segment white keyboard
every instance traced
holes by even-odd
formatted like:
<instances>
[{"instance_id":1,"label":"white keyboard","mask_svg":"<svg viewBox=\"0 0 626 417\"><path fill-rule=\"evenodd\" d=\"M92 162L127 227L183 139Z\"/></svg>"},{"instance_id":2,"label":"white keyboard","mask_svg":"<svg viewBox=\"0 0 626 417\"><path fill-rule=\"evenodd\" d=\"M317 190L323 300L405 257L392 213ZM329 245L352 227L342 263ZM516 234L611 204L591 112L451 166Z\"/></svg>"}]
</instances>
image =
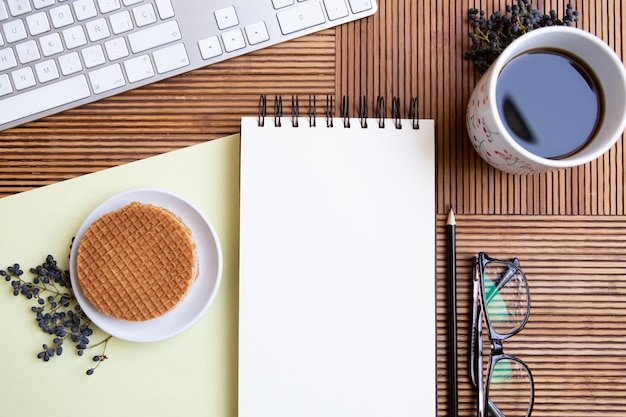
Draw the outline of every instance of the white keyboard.
<instances>
[{"instance_id":1,"label":"white keyboard","mask_svg":"<svg viewBox=\"0 0 626 417\"><path fill-rule=\"evenodd\" d=\"M374 14L378 8L375 0L0 0L0 131L14 126L204 66L276 44L290 39Z\"/></svg>"}]
</instances>

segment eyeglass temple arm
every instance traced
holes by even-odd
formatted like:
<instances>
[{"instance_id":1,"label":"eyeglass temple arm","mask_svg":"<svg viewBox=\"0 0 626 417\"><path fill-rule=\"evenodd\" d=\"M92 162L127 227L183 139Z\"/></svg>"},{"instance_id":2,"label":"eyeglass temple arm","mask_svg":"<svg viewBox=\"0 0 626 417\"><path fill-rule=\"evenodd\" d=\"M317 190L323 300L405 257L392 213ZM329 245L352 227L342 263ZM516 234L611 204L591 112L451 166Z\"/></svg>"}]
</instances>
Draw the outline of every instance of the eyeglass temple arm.
<instances>
[{"instance_id":1,"label":"eyeglass temple arm","mask_svg":"<svg viewBox=\"0 0 626 417\"><path fill-rule=\"evenodd\" d=\"M478 299L479 295L479 286L476 272L475 270L473 282L473 304L471 336L470 361L470 372L472 383L478 388L478 382L477 377L481 371L477 368L478 364L478 359L477 355L480 355L479 339L482 335L481 323L480 319L481 319L480 303Z\"/></svg>"},{"instance_id":2,"label":"eyeglass temple arm","mask_svg":"<svg viewBox=\"0 0 626 417\"><path fill-rule=\"evenodd\" d=\"M484 398L484 385L482 369L483 364L482 351L482 312L481 305L478 298L480 289L478 274L478 270L475 270L473 280L473 314L472 327L471 331L472 335L470 354L470 371L472 381L477 390L477 400L478 406L477 413L477 417L486 417L485 403Z\"/></svg>"},{"instance_id":3,"label":"eyeglass temple arm","mask_svg":"<svg viewBox=\"0 0 626 417\"><path fill-rule=\"evenodd\" d=\"M485 408L485 391L483 368L483 353L482 332L482 311L479 307L478 312L478 319L477 323L479 323L476 333L474 359L472 370L476 383L477 389L478 417L488 417Z\"/></svg>"}]
</instances>

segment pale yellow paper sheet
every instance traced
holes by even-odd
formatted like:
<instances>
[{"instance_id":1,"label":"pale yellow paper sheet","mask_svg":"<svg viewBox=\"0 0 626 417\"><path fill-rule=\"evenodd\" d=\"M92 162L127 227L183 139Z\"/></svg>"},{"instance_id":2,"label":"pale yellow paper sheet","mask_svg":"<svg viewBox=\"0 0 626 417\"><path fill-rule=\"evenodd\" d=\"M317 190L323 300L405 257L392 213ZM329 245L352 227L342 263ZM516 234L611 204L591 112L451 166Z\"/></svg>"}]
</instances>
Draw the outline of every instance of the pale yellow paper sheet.
<instances>
[{"instance_id":1,"label":"pale yellow paper sheet","mask_svg":"<svg viewBox=\"0 0 626 417\"><path fill-rule=\"evenodd\" d=\"M82 358L77 356L72 343L68 340L63 354L47 363L35 358L42 345L52 339L39 330L30 308L35 302L13 296L9 285L3 280L0 285L0 415L8 417L57 416L232 416L237 416L237 308L239 193L239 135L234 135L5 198L0 200L0 270L17 261L25 270L42 262L51 253L66 270L71 239L90 211L108 197L130 188L155 187L179 194L201 209L214 226L221 242L224 260L222 282L217 296L205 315L192 327L179 335L161 342L142 344L113 339L108 345L106 354L109 358L89 377L84 372L95 364L90 360L100 350L88 351ZM91 339L95 342L105 337L98 331Z\"/></svg>"}]
</instances>

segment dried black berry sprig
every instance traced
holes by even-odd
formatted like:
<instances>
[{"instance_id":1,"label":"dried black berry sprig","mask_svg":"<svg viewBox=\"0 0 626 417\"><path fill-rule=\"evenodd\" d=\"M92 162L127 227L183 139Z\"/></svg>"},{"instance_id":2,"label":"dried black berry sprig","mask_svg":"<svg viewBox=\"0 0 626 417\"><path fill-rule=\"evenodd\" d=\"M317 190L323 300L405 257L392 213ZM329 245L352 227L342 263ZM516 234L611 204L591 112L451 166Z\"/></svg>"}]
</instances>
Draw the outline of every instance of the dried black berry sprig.
<instances>
[{"instance_id":1,"label":"dried black berry sprig","mask_svg":"<svg viewBox=\"0 0 626 417\"><path fill-rule=\"evenodd\" d=\"M570 3L567 4L563 16L559 18L555 9L546 14L533 7L530 0L519 0L514 4L506 6L505 12L497 11L487 18L485 11L470 7L468 15L473 28L469 35L472 43L470 48L465 54L465 58L472 61L480 74L484 74L499 55L511 43L524 34L536 28L554 26L570 26L578 21L579 13Z\"/></svg>"},{"instance_id":2,"label":"dried black berry sprig","mask_svg":"<svg viewBox=\"0 0 626 417\"><path fill-rule=\"evenodd\" d=\"M38 358L46 362L55 356L60 356L64 350L64 342L71 341L74 345L78 355L83 356L85 350L101 346L103 350L97 365L88 370L87 374L91 376L102 360L106 359L105 352L110 336L95 344L90 345L90 338L93 334L92 323L78 303L72 290L69 272L60 268L52 255L48 255L43 263L29 270L32 276L32 281L27 281L24 277L24 273L18 262L4 270L0 270L0 274L11 287L14 296L22 296L29 300L34 300L37 305L30 307L41 330L52 337L51 342L42 344L42 350L37 354Z\"/></svg>"},{"instance_id":3,"label":"dried black berry sprig","mask_svg":"<svg viewBox=\"0 0 626 417\"><path fill-rule=\"evenodd\" d=\"M100 355L96 355L92 357L93 362L96 362L96 365L86 371L87 376L88 375L93 375L94 371L100 366L100 364L105 360L109 358L105 355L108 342L112 336L108 336L108 337L94 345L89 347L90 348L94 348L98 346L103 345L102 353Z\"/></svg>"}]
</instances>

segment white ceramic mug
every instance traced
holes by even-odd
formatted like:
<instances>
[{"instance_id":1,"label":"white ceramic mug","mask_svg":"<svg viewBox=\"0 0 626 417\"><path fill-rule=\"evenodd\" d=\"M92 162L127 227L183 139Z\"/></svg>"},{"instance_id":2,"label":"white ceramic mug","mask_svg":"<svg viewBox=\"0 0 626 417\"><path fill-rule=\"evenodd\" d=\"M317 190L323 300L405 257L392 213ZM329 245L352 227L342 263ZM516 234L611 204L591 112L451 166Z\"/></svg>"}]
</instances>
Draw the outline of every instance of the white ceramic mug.
<instances>
[{"instance_id":1,"label":"white ceramic mug","mask_svg":"<svg viewBox=\"0 0 626 417\"><path fill-rule=\"evenodd\" d=\"M528 174L541 173L579 165L595 160L611 148L624 132L626 125L626 71L622 62L614 51L599 38L585 31L571 27L559 26L535 29L520 37L505 48L486 73L481 78L474 89L469 101L466 117L467 130L471 143L482 158L497 169L514 174ZM549 50L562 51L593 71L600 90L602 116L592 135L584 147L570 155L560 158L546 158L531 152L517 142L506 128L496 102L496 87L498 79L504 67L515 58L528 51Z\"/></svg>"}]
</instances>

